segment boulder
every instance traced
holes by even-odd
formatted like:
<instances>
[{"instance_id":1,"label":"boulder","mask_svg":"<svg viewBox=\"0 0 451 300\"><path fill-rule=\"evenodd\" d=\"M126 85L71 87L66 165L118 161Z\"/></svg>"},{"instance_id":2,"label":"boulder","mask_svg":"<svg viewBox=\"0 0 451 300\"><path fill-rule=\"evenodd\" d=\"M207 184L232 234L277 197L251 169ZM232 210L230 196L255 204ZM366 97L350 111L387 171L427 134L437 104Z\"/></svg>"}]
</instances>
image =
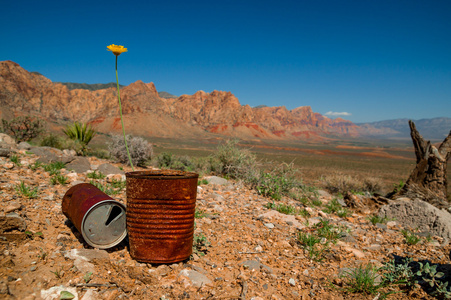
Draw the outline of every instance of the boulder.
<instances>
[{"instance_id":1,"label":"boulder","mask_svg":"<svg viewBox=\"0 0 451 300\"><path fill-rule=\"evenodd\" d=\"M0 216L0 233L2 233L14 230L25 231L27 227L27 226L24 219L19 216L15 214L9 214L5 216Z\"/></svg>"},{"instance_id":2,"label":"boulder","mask_svg":"<svg viewBox=\"0 0 451 300\"><path fill-rule=\"evenodd\" d=\"M0 147L0 157L9 157L11 156L11 152L12 152L10 148L6 148Z\"/></svg>"},{"instance_id":3,"label":"boulder","mask_svg":"<svg viewBox=\"0 0 451 300\"><path fill-rule=\"evenodd\" d=\"M87 158L83 157L76 157L74 160L66 165L66 169L75 171L77 173L83 173L88 171L91 170L91 166L89 161Z\"/></svg>"},{"instance_id":4,"label":"boulder","mask_svg":"<svg viewBox=\"0 0 451 300\"><path fill-rule=\"evenodd\" d=\"M208 181L209 185L210 184L227 185L229 183L228 180L225 179L220 177L214 176L204 178Z\"/></svg>"},{"instance_id":5,"label":"boulder","mask_svg":"<svg viewBox=\"0 0 451 300\"><path fill-rule=\"evenodd\" d=\"M125 174L125 172L117 167L107 163L103 163L105 164L102 164L96 169L100 172L105 175L116 174L121 174L121 175Z\"/></svg>"},{"instance_id":6,"label":"boulder","mask_svg":"<svg viewBox=\"0 0 451 300\"><path fill-rule=\"evenodd\" d=\"M0 133L0 145L2 145L15 146L16 144L15 139L11 137L8 135L4 133Z\"/></svg>"},{"instance_id":7,"label":"boulder","mask_svg":"<svg viewBox=\"0 0 451 300\"><path fill-rule=\"evenodd\" d=\"M451 214L447 211L443 209L439 209L432 205L424 201L417 199L412 200L408 198L399 198L398 200L394 200L389 204L381 207L379 213L379 217L393 219L394 219L405 227L409 227L414 229L418 228L421 232L427 232L432 235L439 236L446 239L451 239Z\"/></svg>"},{"instance_id":8,"label":"boulder","mask_svg":"<svg viewBox=\"0 0 451 300\"><path fill-rule=\"evenodd\" d=\"M62 151L56 148L48 147L35 147L30 150L30 152L38 156L40 156L39 157L38 161L42 163L46 164L59 161L64 163L68 163L74 160L76 158L73 156L65 155Z\"/></svg>"},{"instance_id":9,"label":"boulder","mask_svg":"<svg viewBox=\"0 0 451 300\"><path fill-rule=\"evenodd\" d=\"M32 147L29 143L25 142L20 142L18 145L18 149L21 150L30 150Z\"/></svg>"}]
</instances>

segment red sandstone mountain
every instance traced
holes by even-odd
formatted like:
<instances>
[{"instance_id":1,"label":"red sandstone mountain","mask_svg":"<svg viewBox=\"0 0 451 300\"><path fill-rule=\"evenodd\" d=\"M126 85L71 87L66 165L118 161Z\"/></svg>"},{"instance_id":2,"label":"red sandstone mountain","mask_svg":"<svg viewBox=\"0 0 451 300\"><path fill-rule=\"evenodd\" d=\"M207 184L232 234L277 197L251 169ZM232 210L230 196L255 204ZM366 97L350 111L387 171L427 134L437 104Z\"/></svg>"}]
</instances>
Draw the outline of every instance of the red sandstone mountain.
<instances>
[{"instance_id":1,"label":"red sandstone mountain","mask_svg":"<svg viewBox=\"0 0 451 300\"><path fill-rule=\"evenodd\" d=\"M160 98L153 83L146 84L141 81L137 81L121 89L122 104L125 124L128 133L144 136L167 137L177 137L182 136L204 138L215 136L231 136L247 139L285 139L289 140L319 138L331 136L346 137L354 137L358 135L358 126L349 121L341 119L330 119L312 111L308 105L288 111L285 107L271 107L253 108L247 105L241 105L236 97L231 92L215 91L208 93L200 91L192 95L183 95L177 98ZM98 131L107 133L119 132L121 128L115 88L92 91L81 89L70 90L63 84L55 83L41 75L28 72L12 61L2 61L0 65L0 117L5 118L26 114L35 115L56 123L79 121L92 123Z\"/></svg>"}]
</instances>

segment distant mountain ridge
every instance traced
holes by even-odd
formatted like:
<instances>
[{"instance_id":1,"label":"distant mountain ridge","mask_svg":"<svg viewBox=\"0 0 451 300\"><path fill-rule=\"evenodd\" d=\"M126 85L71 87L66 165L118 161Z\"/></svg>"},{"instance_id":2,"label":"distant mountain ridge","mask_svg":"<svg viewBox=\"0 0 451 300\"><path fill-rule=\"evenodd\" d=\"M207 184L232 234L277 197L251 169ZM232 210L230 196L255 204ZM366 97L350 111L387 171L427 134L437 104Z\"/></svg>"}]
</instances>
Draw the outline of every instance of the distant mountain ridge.
<instances>
[{"instance_id":1,"label":"distant mountain ridge","mask_svg":"<svg viewBox=\"0 0 451 300\"><path fill-rule=\"evenodd\" d=\"M313 111L310 106L303 106L290 110L283 106L253 108L248 105L241 105L239 101L231 92L215 91L209 93L199 91L192 95L183 95L176 97L167 93L160 96L153 83L145 83L139 80L121 89L122 107L127 133L150 137L167 137L171 138L184 137L200 139L214 139L232 137L248 140L315 140L319 141L332 138L358 137L357 126L351 122L340 118L331 119ZM97 131L105 133L120 133L121 129L115 85L111 83L104 89L89 90L87 85L71 85L79 88L71 89L65 84L53 82L39 73L26 71L16 63L11 61L1 61L0 66L0 118L9 118L19 115L34 115L54 123L63 125L76 120L94 125ZM97 84L96 88L103 87Z\"/></svg>"},{"instance_id":2,"label":"distant mountain ridge","mask_svg":"<svg viewBox=\"0 0 451 300\"><path fill-rule=\"evenodd\" d=\"M408 124L409 119L405 118L396 119L365 123L356 123L360 128L359 130L362 135L375 136L389 138L410 138L410 128ZM445 117L440 117L436 118L413 120L412 119L421 135L427 140L433 139L440 140L444 139L449 133L451 129L451 118ZM376 133L371 134L371 130L364 131L369 128L374 128L380 130Z\"/></svg>"}]
</instances>

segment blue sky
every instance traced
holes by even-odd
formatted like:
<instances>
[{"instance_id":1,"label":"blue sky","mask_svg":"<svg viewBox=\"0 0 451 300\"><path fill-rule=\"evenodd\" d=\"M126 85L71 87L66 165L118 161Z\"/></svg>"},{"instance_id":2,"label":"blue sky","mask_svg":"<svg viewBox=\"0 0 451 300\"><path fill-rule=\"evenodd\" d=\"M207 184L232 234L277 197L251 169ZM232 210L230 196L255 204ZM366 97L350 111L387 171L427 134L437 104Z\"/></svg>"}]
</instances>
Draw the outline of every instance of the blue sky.
<instances>
[{"instance_id":1,"label":"blue sky","mask_svg":"<svg viewBox=\"0 0 451 300\"><path fill-rule=\"evenodd\" d=\"M176 95L192 94L199 90L210 92L214 90L230 91L239 99L241 104L276 106L285 106L289 109L301 106L311 106L314 111L332 117L340 116L354 122L367 122L400 118L416 119L451 116L451 1L399 1L393 0L361 1L286 1L234 1L105 1L1 1L2 13L0 20L0 60L12 60L29 71L37 71L54 81L86 83L105 83L115 81L114 55L106 51L106 46L112 44L124 45L130 51L119 56L119 79L121 84L127 85L135 81L154 82L158 91L166 91Z\"/></svg>"}]
</instances>

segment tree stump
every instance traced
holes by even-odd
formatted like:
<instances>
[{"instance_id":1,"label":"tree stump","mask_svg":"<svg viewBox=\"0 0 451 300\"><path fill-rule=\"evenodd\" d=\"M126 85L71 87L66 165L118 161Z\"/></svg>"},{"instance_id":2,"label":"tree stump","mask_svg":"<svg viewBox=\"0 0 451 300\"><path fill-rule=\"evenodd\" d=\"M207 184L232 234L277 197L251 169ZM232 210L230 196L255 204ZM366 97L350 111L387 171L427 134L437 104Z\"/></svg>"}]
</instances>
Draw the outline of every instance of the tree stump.
<instances>
[{"instance_id":1,"label":"tree stump","mask_svg":"<svg viewBox=\"0 0 451 300\"><path fill-rule=\"evenodd\" d=\"M444 208L449 209L451 205L447 200L447 164L448 160L451 155L451 131L437 149L430 141L425 141L416 128L414 123L410 119L409 124L411 131L411 137L414 145L416 157L416 166L410 176L401 190L397 191L396 190L389 194L389 198L393 199L403 196L413 199L418 198L431 204L439 208Z\"/></svg>"}]
</instances>

